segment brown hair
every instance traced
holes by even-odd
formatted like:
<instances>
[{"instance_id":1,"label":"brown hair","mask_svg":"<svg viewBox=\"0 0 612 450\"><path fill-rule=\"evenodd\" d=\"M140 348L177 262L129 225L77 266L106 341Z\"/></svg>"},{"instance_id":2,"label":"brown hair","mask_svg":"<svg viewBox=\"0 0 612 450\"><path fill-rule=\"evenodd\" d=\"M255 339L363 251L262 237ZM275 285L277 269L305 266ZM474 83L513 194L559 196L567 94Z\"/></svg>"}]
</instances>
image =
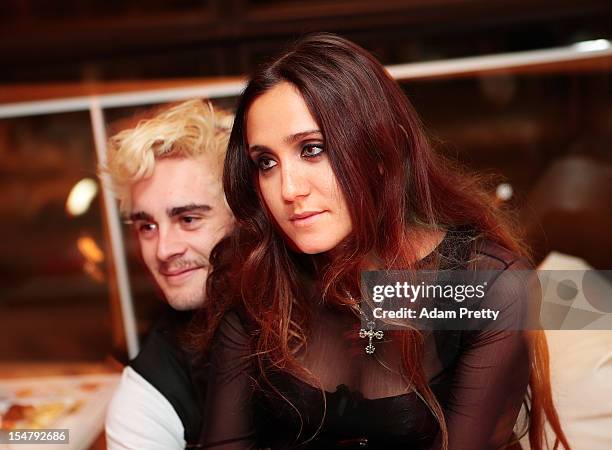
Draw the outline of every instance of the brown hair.
<instances>
[{"instance_id":1,"label":"brown hair","mask_svg":"<svg viewBox=\"0 0 612 450\"><path fill-rule=\"evenodd\" d=\"M310 373L295 359L295 354L305 343L309 317L309 299L306 294L314 283L304 281L305 273L315 279L318 294L334 305L352 305L345 292L359 296L359 268L368 255L376 254L386 268L408 268L415 260L416 250L410 233L416 228L447 229L465 226L519 254L525 255L526 251L510 224L483 188L478 178L467 175L432 150L416 113L399 86L372 55L353 43L335 35L318 33L302 38L294 47L255 73L240 98L226 158L223 181L227 199L239 225L237 232L224 245L231 245L232 260L222 261L222 245L212 258L217 264L209 280L212 298L218 298L209 314L208 341L223 312L232 305L242 309L255 328L254 351L263 378L266 367L282 368L308 377ZM246 119L252 101L281 82L289 82L298 89L322 132L329 161L349 207L353 232L335 249L333 260L293 253L274 226L259 195L254 165L247 156ZM552 404L545 339L541 332L535 333L531 381L531 413L530 440L534 450L542 448L544 414L564 447L569 448ZM428 384L420 362L423 349L423 336L416 330L402 332L403 362L411 381L439 421L445 449L449 441L443 411Z\"/></svg>"}]
</instances>

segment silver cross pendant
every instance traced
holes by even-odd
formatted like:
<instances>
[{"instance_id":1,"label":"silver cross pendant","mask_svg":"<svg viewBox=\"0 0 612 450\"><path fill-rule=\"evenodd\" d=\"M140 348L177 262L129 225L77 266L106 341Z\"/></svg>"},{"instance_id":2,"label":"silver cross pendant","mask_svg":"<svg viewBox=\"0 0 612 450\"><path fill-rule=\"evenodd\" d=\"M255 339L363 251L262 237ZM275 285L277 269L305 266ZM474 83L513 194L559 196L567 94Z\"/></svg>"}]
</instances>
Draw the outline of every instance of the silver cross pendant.
<instances>
[{"instance_id":1,"label":"silver cross pendant","mask_svg":"<svg viewBox=\"0 0 612 450\"><path fill-rule=\"evenodd\" d=\"M375 330L375 324L372 320L367 323L367 330L362 328L359 332L359 338L368 338L368 344L365 348L366 354L372 354L375 352L375 348L373 344L373 339L375 338L379 340L383 339L383 332L380 330Z\"/></svg>"}]
</instances>

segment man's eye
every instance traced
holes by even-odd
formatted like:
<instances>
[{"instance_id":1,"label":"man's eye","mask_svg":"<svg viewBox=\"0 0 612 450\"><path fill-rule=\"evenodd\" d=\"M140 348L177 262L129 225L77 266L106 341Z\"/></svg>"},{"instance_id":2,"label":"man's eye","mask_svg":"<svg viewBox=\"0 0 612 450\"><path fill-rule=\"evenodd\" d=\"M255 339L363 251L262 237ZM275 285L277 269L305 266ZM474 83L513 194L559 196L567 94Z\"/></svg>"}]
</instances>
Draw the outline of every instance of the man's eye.
<instances>
[{"instance_id":1,"label":"man's eye","mask_svg":"<svg viewBox=\"0 0 612 450\"><path fill-rule=\"evenodd\" d=\"M183 216L179 219L183 225L188 228L191 228L195 226L200 223L201 219L201 217L193 216Z\"/></svg>"},{"instance_id":2,"label":"man's eye","mask_svg":"<svg viewBox=\"0 0 612 450\"><path fill-rule=\"evenodd\" d=\"M257 160L257 164L259 168L261 171L265 171L269 170L278 164L273 159L263 156Z\"/></svg>"},{"instance_id":3,"label":"man's eye","mask_svg":"<svg viewBox=\"0 0 612 450\"><path fill-rule=\"evenodd\" d=\"M156 229L156 225L154 223L142 222L143 223L138 223L136 226L137 232L141 235L147 236L153 234L153 233Z\"/></svg>"},{"instance_id":4,"label":"man's eye","mask_svg":"<svg viewBox=\"0 0 612 450\"><path fill-rule=\"evenodd\" d=\"M301 154L304 157L308 158L312 158L318 156L324 152L323 145L321 144L308 144L303 147Z\"/></svg>"}]
</instances>

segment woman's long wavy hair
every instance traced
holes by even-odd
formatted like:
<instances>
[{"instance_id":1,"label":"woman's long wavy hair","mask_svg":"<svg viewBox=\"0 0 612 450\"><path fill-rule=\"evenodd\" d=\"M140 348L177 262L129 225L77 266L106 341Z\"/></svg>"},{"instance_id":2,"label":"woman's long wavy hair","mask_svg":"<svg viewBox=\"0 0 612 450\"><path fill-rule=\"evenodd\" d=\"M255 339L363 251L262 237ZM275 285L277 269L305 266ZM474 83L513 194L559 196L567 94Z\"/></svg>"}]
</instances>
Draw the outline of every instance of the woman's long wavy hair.
<instances>
[{"instance_id":1,"label":"woman's long wavy hair","mask_svg":"<svg viewBox=\"0 0 612 450\"><path fill-rule=\"evenodd\" d=\"M416 251L414 229L448 229L465 226L519 254L526 255L526 250L506 218L483 187L483 180L468 175L432 150L417 114L399 86L372 55L352 42L331 34L318 33L304 37L290 49L254 73L239 101L226 159L223 180L226 197L238 223L237 231L214 251L212 259L215 268L208 281L208 298L213 298L206 316L206 331L202 344L207 345L224 312L231 307L241 309L253 326L253 351L263 377L269 368L280 368L309 378L309 373L297 360L296 353L306 345L312 287L328 304L352 306L347 291L359 296L359 269L369 255L376 255L383 268L407 268L414 264ZM334 258L313 257L293 252L274 225L259 193L256 167L248 157L246 133L247 112L254 100L283 81L290 83L298 89L322 132L329 161L349 207L353 231L334 251ZM536 332L532 344L532 367L530 379L530 416L529 437L532 449L538 450L544 447L544 423L547 419L557 437L553 448L561 443L569 449L553 405L549 379L546 341L542 332ZM442 408L428 385L421 363L424 336L416 330L402 331L403 365L410 377L408 381L423 398L439 423L443 448L448 448L448 436Z\"/></svg>"}]
</instances>

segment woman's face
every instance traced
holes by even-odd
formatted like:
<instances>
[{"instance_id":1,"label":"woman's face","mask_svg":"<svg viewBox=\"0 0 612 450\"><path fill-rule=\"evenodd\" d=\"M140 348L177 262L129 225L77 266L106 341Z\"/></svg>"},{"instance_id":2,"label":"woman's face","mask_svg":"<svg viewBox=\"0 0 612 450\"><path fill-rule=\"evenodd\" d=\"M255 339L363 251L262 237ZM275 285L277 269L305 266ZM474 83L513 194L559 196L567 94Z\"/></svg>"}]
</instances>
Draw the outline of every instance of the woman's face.
<instances>
[{"instance_id":1,"label":"woman's face","mask_svg":"<svg viewBox=\"0 0 612 450\"><path fill-rule=\"evenodd\" d=\"M336 247L353 229L346 201L331 167L326 151L322 133L299 92L292 84L284 82L269 90L254 101L247 112L247 137L249 155L257 167L260 193L268 209L285 236L299 251L309 254L326 252Z\"/></svg>"}]
</instances>

